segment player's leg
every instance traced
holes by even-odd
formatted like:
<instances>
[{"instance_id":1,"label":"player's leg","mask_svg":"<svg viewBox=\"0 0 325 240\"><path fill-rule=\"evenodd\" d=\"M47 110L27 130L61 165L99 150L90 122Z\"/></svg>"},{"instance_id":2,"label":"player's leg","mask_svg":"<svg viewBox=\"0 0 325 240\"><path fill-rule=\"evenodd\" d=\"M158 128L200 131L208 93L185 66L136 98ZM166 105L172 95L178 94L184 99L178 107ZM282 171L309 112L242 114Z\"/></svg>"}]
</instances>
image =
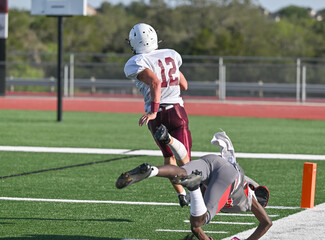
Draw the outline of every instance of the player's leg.
<instances>
[{"instance_id":1,"label":"player's leg","mask_svg":"<svg viewBox=\"0 0 325 240\"><path fill-rule=\"evenodd\" d=\"M167 129L164 125L160 125L160 126L155 133L154 137L157 140L162 144L164 144L168 145L174 156L174 158L166 158L165 156L165 164L173 164L173 165L177 164L178 166L182 166L191 160L190 159L190 158L187 150L185 146L177 139L173 137L169 134Z\"/></svg>"},{"instance_id":2,"label":"player's leg","mask_svg":"<svg viewBox=\"0 0 325 240\"><path fill-rule=\"evenodd\" d=\"M167 165L165 166L170 165L177 166L175 157L174 156L170 157L164 158L164 165ZM184 191L185 191L181 185L176 185L171 182L173 187L178 194L182 194L183 192ZM185 194L183 195L186 195L186 191Z\"/></svg>"},{"instance_id":3,"label":"player's leg","mask_svg":"<svg viewBox=\"0 0 325 240\"><path fill-rule=\"evenodd\" d=\"M182 166L188 162L189 162L189 158L188 153L185 147L181 142L176 139L175 139L168 133L167 129L164 125L160 125L160 126L157 130L154 135L154 138L162 145L168 146L171 151L173 154L173 156L164 158L164 164L167 165L175 165ZM180 185L176 185L172 184L177 193L181 207L189 205L190 197L186 192L184 188Z\"/></svg>"},{"instance_id":4,"label":"player's leg","mask_svg":"<svg viewBox=\"0 0 325 240\"><path fill-rule=\"evenodd\" d=\"M185 149L185 154L186 156L187 152L183 145L180 142L178 145L180 144L183 146L182 149L183 152L177 151L178 147L176 142L174 144L170 145L166 144L170 141L168 132L166 128L165 127L161 133L161 134L165 134L165 136L163 136L168 138L164 140L166 141L161 141L156 138L155 135L157 133L157 129L161 126L160 122L162 121L162 117L160 114L158 119L154 121L153 120L149 122L148 126L157 144L161 150L163 154L164 158L164 164L167 165L173 165L177 166L178 159L179 159L183 160L184 156L184 151ZM175 190L177 194L179 201L181 207L189 205L190 197L182 186L178 185L172 185ZM182 162L180 162L180 165L182 165L188 161L186 159ZM170 150L172 149L174 145L174 151ZM178 156L181 154L183 156Z\"/></svg>"},{"instance_id":5,"label":"player's leg","mask_svg":"<svg viewBox=\"0 0 325 240\"><path fill-rule=\"evenodd\" d=\"M182 166L189 162L191 159L190 154L191 144L189 144L189 139L187 134L185 134L186 130L184 129L179 129L176 133L174 132L171 133L172 137L171 141L168 146L170 147L176 158L178 166ZM185 151L182 150L183 146L184 146ZM186 150L186 155L185 153ZM184 153L183 155L181 154Z\"/></svg>"},{"instance_id":6,"label":"player's leg","mask_svg":"<svg viewBox=\"0 0 325 240\"><path fill-rule=\"evenodd\" d=\"M182 166L190 161L190 153L192 145L191 133L189 130L189 123L187 115L184 108L178 104L174 104L173 108L163 111L160 117L159 122L158 120L150 122L149 128L157 141L158 139L158 144L163 151L164 145L169 150L171 150L176 159L178 166ZM163 157L167 156L168 152L166 152ZM174 137L171 140L170 136ZM176 139L175 144L173 139Z\"/></svg>"},{"instance_id":7,"label":"player's leg","mask_svg":"<svg viewBox=\"0 0 325 240\"><path fill-rule=\"evenodd\" d=\"M177 159L179 166L183 165L191 160L191 150L192 144L191 133L189 129L189 121L185 110L184 107L180 106L179 104L175 104L174 108L169 111L171 112L168 112L170 121L168 125L166 125L170 135L172 136L183 144L188 154L187 158L179 159Z\"/></svg>"},{"instance_id":8,"label":"player's leg","mask_svg":"<svg viewBox=\"0 0 325 240\"><path fill-rule=\"evenodd\" d=\"M165 165L156 167L151 165L147 163L143 163L137 167L124 173L122 173L116 182L116 187L120 189L128 186L148 178L156 176L161 177L172 179L176 176L187 176L187 174L185 170L179 167L171 165Z\"/></svg>"},{"instance_id":9,"label":"player's leg","mask_svg":"<svg viewBox=\"0 0 325 240\"><path fill-rule=\"evenodd\" d=\"M171 180L170 180L172 185L176 192L178 197L179 201L181 207L188 206L190 201L190 197L186 192L184 188L180 185L173 184ZM166 157L164 158L164 162L165 166L177 166L176 160L174 156L170 157Z\"/></svg>"},{"instance_id":10,"label":"player's leg","mask_svg":"<svg viewBox=\"0 0 325 240\"><path fill-rule=\"evenodd\" d=\"M188 176L184 178L180 177L177 177L173 179L174 182L182 185L187 188L190 192L191 200L191 205L190 209L191 215L190 220L192 233L199 239L206 239L208 238L202 229L201 226L205 224L207 219L207 214L208 214L207 210L201 191L200 186L201 182L209 176L209 168L206 162L202 159L198 159L198 160L190 162L183 167L187 172Z\"/></svg>"}]
</instances>

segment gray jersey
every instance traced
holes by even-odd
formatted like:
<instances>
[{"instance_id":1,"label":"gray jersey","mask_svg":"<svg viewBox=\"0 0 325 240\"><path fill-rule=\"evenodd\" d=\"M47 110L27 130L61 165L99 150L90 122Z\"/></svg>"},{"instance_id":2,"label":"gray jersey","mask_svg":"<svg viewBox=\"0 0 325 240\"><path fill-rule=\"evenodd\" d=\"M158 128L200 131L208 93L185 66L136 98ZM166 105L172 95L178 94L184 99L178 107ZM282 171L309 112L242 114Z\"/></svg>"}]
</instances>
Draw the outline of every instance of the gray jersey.
<instances>
[{"instance_id":1,"label":"gray jersey","mask_svg":"<svg viewBox=\"0 0 325 240\"><path fill-rule=\"evenodd\" d=\"M249 195L245 191L245 178L243 169L237 164L237 168L219 155L210 154L204 156L199 159L192 161L181 167L186 170L187 174L191 174L193 171L198 170L202 172L202 182L206 189L204 195L204 201L208 212L206 224L210 222L211 220L220 210L226 212L243 212L251 210L251 198L249 201Z\"/></svg>"}]
</instances>

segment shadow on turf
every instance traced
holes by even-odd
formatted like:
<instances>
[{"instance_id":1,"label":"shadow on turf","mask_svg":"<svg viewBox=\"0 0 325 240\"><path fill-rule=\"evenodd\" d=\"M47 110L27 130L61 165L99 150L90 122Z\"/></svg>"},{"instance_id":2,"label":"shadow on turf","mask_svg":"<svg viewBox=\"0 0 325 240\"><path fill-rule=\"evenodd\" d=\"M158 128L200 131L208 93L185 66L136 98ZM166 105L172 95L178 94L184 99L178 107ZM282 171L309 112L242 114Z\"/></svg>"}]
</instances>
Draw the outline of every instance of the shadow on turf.
<instances>
[{"instance_id":1,"label":"shadow on turf","mask_svg":"<svg viewBox=\"0 0 325 240\"><path fill-rule=\"evenodd\" d=\"M1 220L29 220L52 221L91 221L108 222L134 222L128 219L118 219L114 218L102 219L64 219L46 218L12 218L0 217Z\"/></svg>"},{"instance_id":2,"label":"shadow on turf","mask_svg":"<svg viewBox=\"0 0 325 240\"><path fill-rule=\"evenodd\" d=\"M0 225L4 225L6 224L9 225L14 223L1 222L0 221Z\"/></svg>"},{"instance_id":3,"label":"shadow on turf","mask_svg":"<svg viewBox=\"0 0 325 240\"><path fill-rule=\"evenodd\" d=\"M81 167L97 164L110 162L113 161L131 158L142 157L142 155L138 155L134 156L135 155L132 155L128 156L124 156L110 159L98 161L91 162L73 165L66 166L54 168L37 170L36 171L26 172L15 174L4 176L0 176L0 180L8 178L17 177L34 174L42 173L52 171L56 171L70 168Z\"/></svg>"},{"instance_id":4,"label":"shadow on turf","mask_svg":"<svg viewBox=\"0 0 325 240\"><path fill-rule=\"evenodd\" d=\"M19 237L9 237L1 238L0 236L0 240L43 240L122 240L126 238L119 238L101 237L82 236L74 235L25 235L27 236Z\"/></svg>"}]
</instances>

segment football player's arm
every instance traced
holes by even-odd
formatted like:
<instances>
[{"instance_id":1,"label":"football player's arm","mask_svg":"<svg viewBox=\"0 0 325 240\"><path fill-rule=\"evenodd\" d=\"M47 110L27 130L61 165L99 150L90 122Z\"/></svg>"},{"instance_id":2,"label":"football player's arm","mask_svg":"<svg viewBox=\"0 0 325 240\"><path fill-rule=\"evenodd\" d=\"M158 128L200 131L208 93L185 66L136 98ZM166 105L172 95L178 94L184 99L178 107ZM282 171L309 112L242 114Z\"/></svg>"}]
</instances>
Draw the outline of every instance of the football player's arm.
<instances>
[{"instance_id":1,"label":"football player's arm","mask_svg":"<svg viewBox=\"0 0 325 240\"><path fill-rule=\"evenodd\" d=\"M259 223L258 227L256 229L252 234L252 235L247 238L247 240L253 240L260 239L269 229L272 226L272 222L268 215L264 209L253 196L252 201L252 205L251 210L257 219L258 219Z\"/></svg>"},{"instance_id":2,"label":"football player's arm","mask_svg":"<svg viewBox=\"0 0 325 240\"><path fill-rule=\"evenodd\" d=\"M200 240L208 240L210 239L205 233L201 227L203 225L204 225L207 213L206 211L206 213L200 216L190 216L191 228L192 233Z\"/></svg>"},{"instance_id":3,"label":"football player's arm","mask_svg":"<svg viewBox=\"0 0 325 240\"><path fill-rule=\"evenodd\" d=\"M148 85L150 88L151 102L152 100L151 107L151 112L142 116L139 121L139 126L142 126L145 122L147 126L149 121L156 118L159 107L159 105L161 97L161 82L153 71L147 68L138 74L137 78L141 81Z\"/></svg>"},{"instance_id":4,"label":"football player's arm","mask_svg":"<svg viewBox=\"0 0 325 240\"><path fill-rule=\"evenodd\" d=\"M182 91L186 91L188 88L188 84L186 79L182 73L181 71L180 74L180 81L179 83L181 92Z\"/></svg>"}]
</instances>

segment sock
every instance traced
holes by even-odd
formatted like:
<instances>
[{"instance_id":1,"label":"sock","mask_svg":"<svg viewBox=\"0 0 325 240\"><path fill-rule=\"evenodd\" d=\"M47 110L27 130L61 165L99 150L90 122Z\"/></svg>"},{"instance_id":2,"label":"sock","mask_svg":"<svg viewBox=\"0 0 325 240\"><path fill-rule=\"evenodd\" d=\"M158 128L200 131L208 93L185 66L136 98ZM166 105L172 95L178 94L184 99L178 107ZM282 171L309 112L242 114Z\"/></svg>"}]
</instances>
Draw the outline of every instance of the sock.
<instances>
[{"instance_id":1,"label":"sock","mask_svg":"<svg viewBox=\"0 0 325 240\"><path fill-rule=\"evenodd\" d=\"M153 177L157 175L159 171L157 167L153 166L152 165L151 170L152 170L149 176L148 177L148 178Z\"/></svg>"},{"instance_id":2,"label":"sock","mask_svg":"<svg viewBox=\"0 0 325 240\"><path fill-rule=\"evenodd\" d=\"M200 188L197 189L193 191L190 191L191 203L191 207L190 211L192 216L202 216L207 210Z\"/></svg>"},{"instance_id":3,"label":"sock","mask_svg":"<svg viewBox=\"0 0 325 240\"><path fill-rule=\"evenodd\" d=\"M186 193L185 189L184 188L182 193L176 193L179 195L184 195L185 197Z\"/></svg>"},{"instance_id":4,"label":"sock","mask_svg":"<svg viewBox=\"0 0 325 240\"><path fill-rule=\"evenodd\" d=\"M173 153L176 159L177 160L181 160L185 158L187 154L187 151L185 147L180 141L175 138L173 138L173 142L172 144L168 144L168 145Z\"/></svg>"}]
</instances>

